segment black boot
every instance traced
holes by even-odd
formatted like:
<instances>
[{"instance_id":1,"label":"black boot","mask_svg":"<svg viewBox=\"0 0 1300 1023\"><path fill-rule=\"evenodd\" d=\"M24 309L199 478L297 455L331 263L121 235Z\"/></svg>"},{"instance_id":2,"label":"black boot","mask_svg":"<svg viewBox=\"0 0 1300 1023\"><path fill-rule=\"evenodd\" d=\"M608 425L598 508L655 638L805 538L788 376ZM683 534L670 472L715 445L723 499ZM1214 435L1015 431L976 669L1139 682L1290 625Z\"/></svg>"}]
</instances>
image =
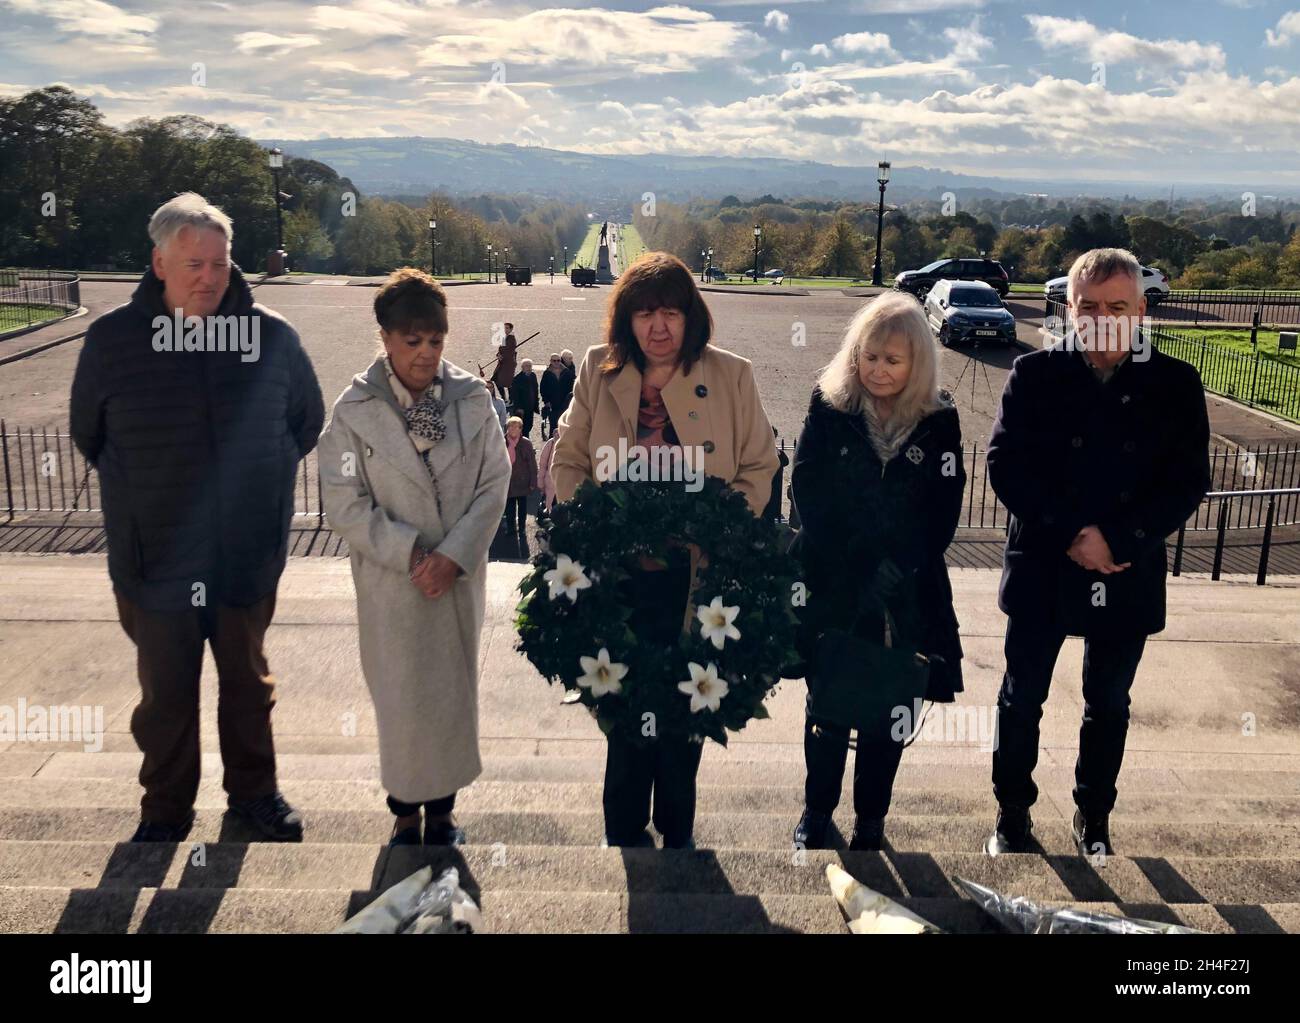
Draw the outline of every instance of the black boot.
<instances>
[{"instance_id":1,"label":"black boot","mask_svg":"<svg viewBox=\"0 0 1300 1023\"><path fill-rule=\"evenodd\" d=\"M142 820L130 841L134 843L149 842L161 842L176 843L184 841L192 828L196 815L191 811L185 820L178 823L172 824Z\"/></svg>"},{"instance_id":2,"label":"black boot","mask_svg":"<svg viewBox=\"0 0 1300 1023\"><path fill-rule=\"evenodd\" d=\"M849 851L881 851L884 841L884 819L877 819L857 817L849 845Z\"/></svg>"},{"instance_id":3,"label":"black boot","mask_svg":"<svg viewBox=\"0 0 1300 1023\"><path fill-rule=\"evenodd\" d=\"M1003 806L999 808L994 834L986 842L985 851L991 858L1006 853L1020 853L1032 851L1032 821L1027 807Z\"/></svg>"},{"instance_id":4,"label":"black boot","mask_svg":"<svg viewBox=\"0 0 1300 1023\"><path fill-rule=\"evenodd\" d=\"M303 820L301 814L287 803L279 791L259 798L247 801L228 800L229 809L250 823L266 837L274 841L299 842L303 841Z\"/></svg>"},{"instance_id":5,"label":"black boot","mask_svg":"<svg viewBox=\"0 0 1300 1023\"><path fill-rule=\"evenodd\" d=\"M805 810L793 833L793 842L795 846L804 849L827 849L826 837L831 821L831 815L809 809Z\"/></svg>"},{"instance_id":6,"label":"black boot","mask_svg":"<svg viewBox=\"0 0 1300 1023\"><path fill-rule=\"evenodd\" d=\"M1080 855L1089 858L1095 856L1111 856L1115 853L1110 842L1108 823L1108 814L1085 813L1082 809L1076 809L1072 824L1072 834Z\"/></svg>"}]
</instances>

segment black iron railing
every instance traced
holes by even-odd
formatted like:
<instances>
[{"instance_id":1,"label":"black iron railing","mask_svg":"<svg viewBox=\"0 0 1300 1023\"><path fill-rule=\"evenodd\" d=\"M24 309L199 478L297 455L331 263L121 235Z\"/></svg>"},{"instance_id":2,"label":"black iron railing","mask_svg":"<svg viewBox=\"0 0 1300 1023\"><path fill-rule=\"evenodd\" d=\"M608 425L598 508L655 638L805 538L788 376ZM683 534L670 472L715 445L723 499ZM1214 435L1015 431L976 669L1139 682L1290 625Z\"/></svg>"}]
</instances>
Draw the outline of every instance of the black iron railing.
<instances>
[{"instance_id":1,"label":"black iron railing","mask_svg":"<svg viewBox=\"0 0 1300 1023\"><path fill-rule=\"evenodd\" d=\"M1268 490L1216 491L1207 494L1206 502L1218 502L1215 551L1211 574L1211 580L1220 580L1227 529L1233 500L1243 499L1258 500L1266 498L1266 512L1256 577L1256 585L1265 585L1272 539L1273 526L1277 524L1275 515L1279 497L1293 500L1300 496L1300 488L1277 488ZM1181 574L1185 543L1186 523L1178 531L1172 573L1176 577Z\"/></svg>"},{"instance_id":2,"label":"black iron railing","mask_svg":"<svg viewBox=\"0 0 1300 1023\"><path fill-rule=\"evenodd\" d=\"M0 334L13 330L60 318L80 309L80 277L75 273L61 271L0 268Z\"/></svg>"}]
</instances>

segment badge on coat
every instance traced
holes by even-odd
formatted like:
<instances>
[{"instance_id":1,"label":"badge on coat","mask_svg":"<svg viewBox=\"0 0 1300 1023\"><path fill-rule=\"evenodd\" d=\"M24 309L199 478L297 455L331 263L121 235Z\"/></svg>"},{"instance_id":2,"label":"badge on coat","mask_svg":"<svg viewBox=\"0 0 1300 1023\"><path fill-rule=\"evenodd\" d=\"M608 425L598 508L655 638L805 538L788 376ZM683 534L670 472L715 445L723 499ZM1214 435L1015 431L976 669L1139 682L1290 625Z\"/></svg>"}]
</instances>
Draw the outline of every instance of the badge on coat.
<instances>
[{"instance_id":1,"label":"badge on coat","mask_svg":"<svg viewBox=\"0 0 1300 1023\"><path fill-rule=\"evenodd\" d=\"M919 465L925 456L923 450L914 443L908 447L904 453L907 458L915 465Z\"/></svg>"}]
</instances>

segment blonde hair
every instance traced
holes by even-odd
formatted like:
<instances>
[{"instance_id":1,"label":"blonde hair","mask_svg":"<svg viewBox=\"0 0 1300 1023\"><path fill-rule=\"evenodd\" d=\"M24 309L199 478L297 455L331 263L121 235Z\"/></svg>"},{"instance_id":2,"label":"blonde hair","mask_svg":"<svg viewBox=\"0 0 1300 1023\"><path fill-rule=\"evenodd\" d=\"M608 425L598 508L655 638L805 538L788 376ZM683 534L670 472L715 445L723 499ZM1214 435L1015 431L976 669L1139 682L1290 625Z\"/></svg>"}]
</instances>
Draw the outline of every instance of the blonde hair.
<instances>
[{"instance_id":1,"label":"blonde hair","mask_svg":"<svg viewBox=\"0 0 1300 1023\"><path fill-rule=\"evenodd\" d=\"M523 421L521 417L515 416L510 416L506 421L507 431L511 425L518 425L522 432L523 425Z\"/></svg>"},{"instance_id":2,"label":"blonde hair","mask_svg":"<svg viewBox=\"0 0 1300 1023\"><path fill-rule=\"evenodd\" d=\"M857 312L847 327L840 349L818 377L818 385L826 401L839 412L863 415L870 404L870 396L859 377L859 360L864 347L885 344L891 337L901 336L908 345L912 359L909 379L896 401L888 423L910 428L927 414L943 406L938 388L938 361L936 344L919 302L909 294L887 292L867 303Z\"/></svg>"}]
</instances>

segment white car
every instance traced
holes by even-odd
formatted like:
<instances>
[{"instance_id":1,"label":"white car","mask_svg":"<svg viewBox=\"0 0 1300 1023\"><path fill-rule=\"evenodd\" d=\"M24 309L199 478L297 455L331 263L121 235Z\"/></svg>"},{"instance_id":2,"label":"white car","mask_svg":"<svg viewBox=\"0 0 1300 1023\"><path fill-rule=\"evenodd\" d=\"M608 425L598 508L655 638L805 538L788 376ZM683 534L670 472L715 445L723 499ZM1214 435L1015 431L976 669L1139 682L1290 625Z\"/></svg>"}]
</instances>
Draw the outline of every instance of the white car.
<instances>
[{"instance_id":1,"label":"white car","mask_svg":"<svg viewBox=\"0 0 1300 1023\"><path fill-rule=\"evenodd\" d=\"M1147 300L1149 308L1158 305L1170 292L1169 278L1165 273L1157 268L1142 266L1141 271L1141 289ZM1044 297L1062 302L1066 300L1068 277L1062 276L1048 281L1044 286Z\"/></svg>"}]
</instances>

